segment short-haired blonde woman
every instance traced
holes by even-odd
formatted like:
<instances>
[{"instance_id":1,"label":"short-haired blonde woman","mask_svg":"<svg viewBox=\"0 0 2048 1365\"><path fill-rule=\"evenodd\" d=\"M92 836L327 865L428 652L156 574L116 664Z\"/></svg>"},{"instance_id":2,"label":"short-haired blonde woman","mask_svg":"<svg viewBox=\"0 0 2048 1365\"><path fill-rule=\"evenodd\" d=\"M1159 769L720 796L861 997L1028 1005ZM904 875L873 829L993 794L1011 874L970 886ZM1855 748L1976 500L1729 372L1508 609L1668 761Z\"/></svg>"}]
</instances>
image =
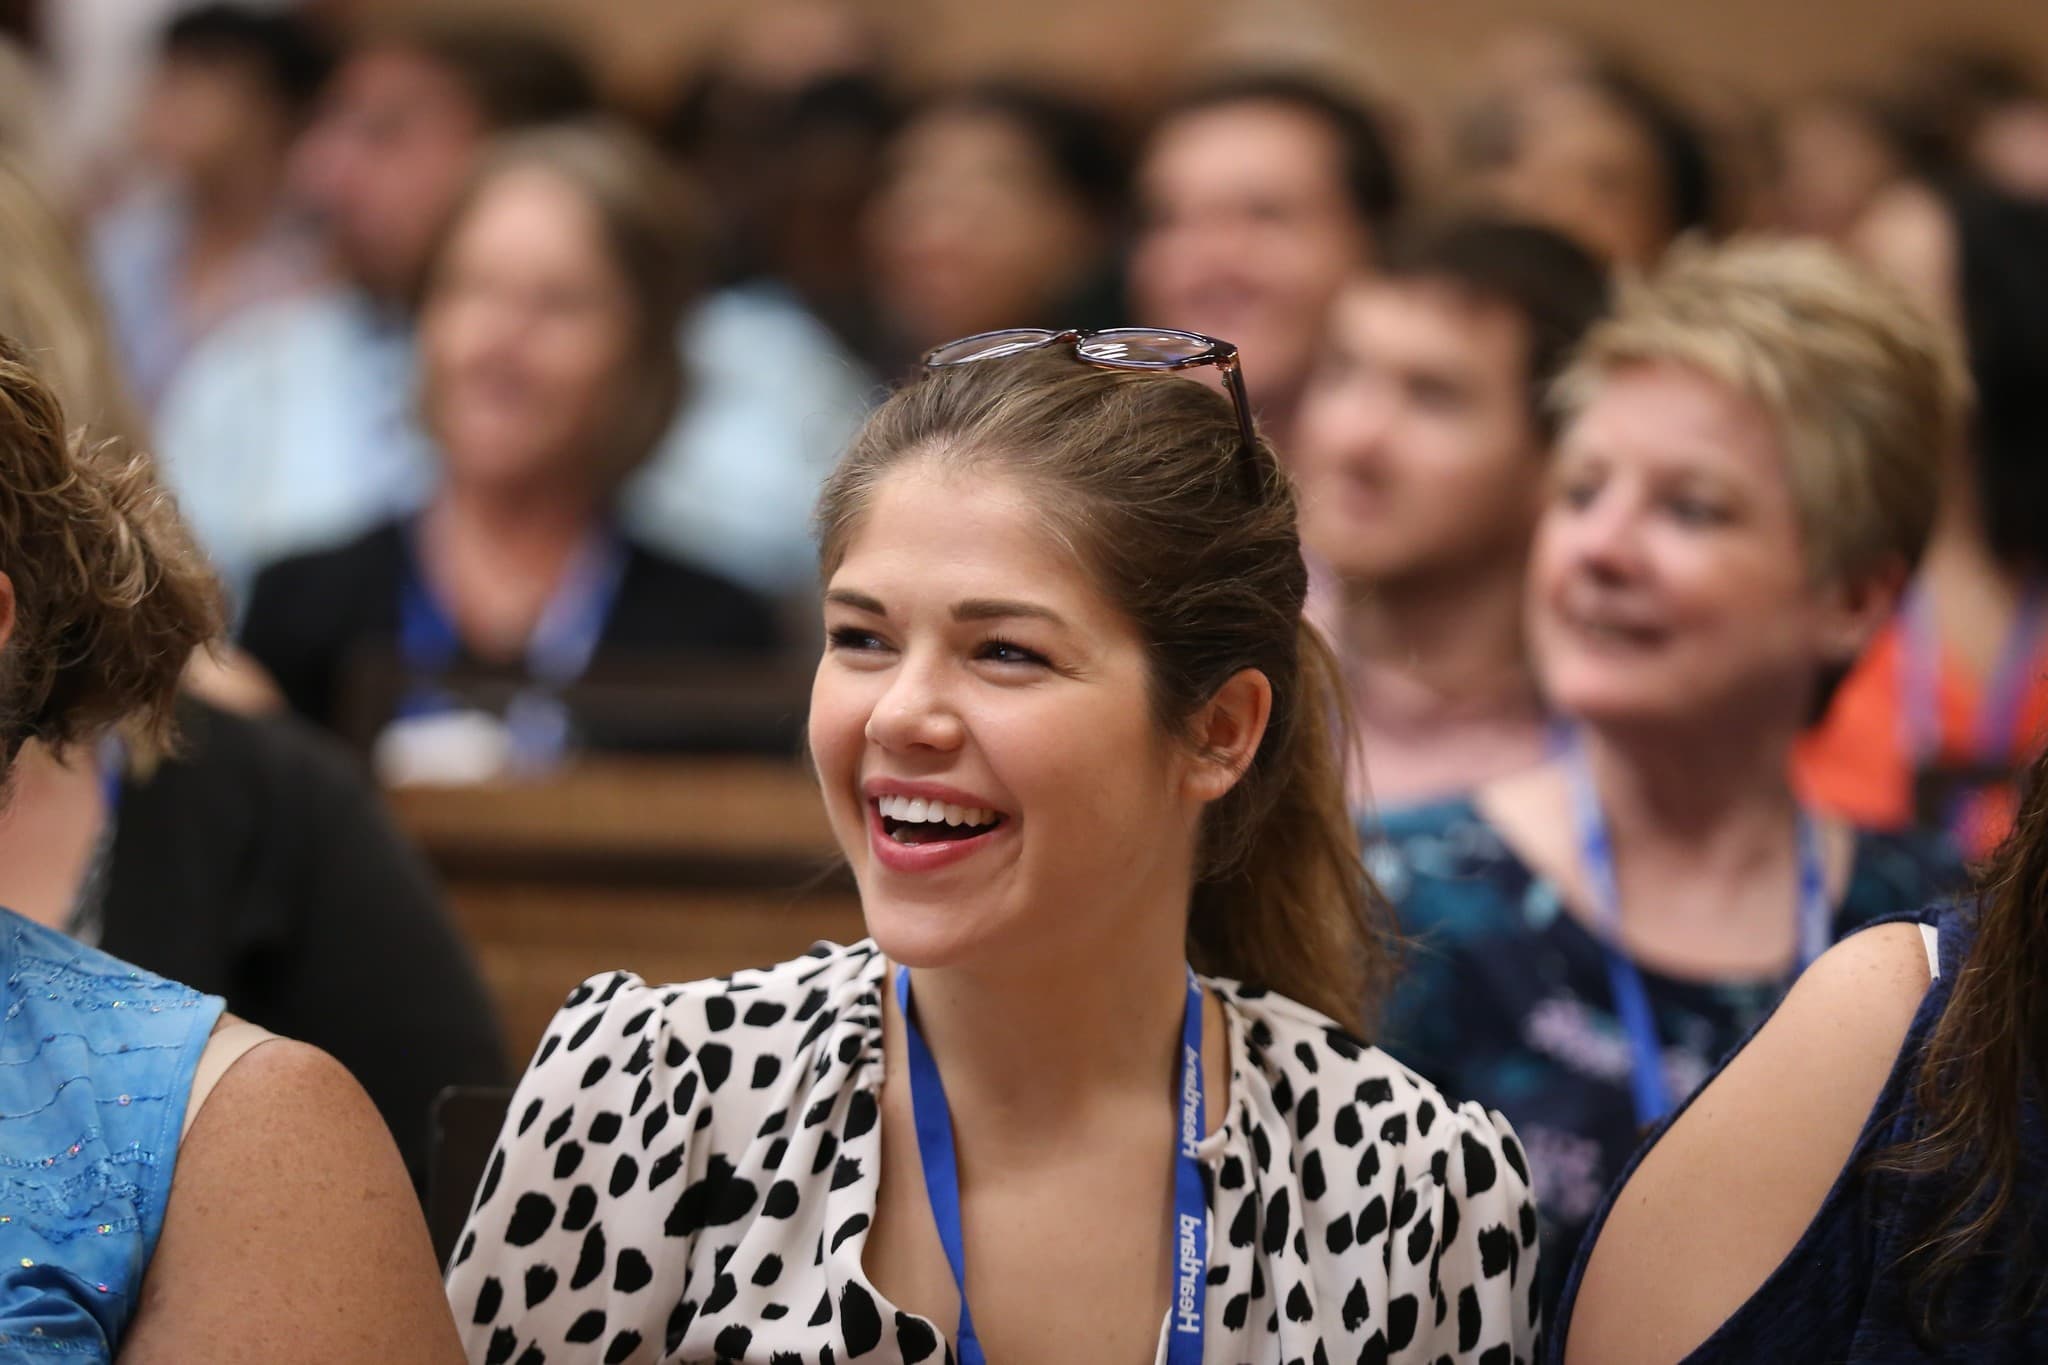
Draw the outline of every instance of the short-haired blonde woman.
<instances>
[{"instance_id":1,"label":"short-haired blonde woman","mask_svg":"<svg viewBox=\"0 0 2048 1365\"><path fill-rule=\"evenodd\" d=\"M1384 1033L1388 1048L1451 1094L1501 1109L1525 1138L1545 1224L1546 1289L1554 1295L1586 1222L1642 1135L1691 1092L1830 942L1873 918L1922 906L1957 874L1946 848L1930 839L1863 832L1803 811L1787 781L1790 750L1836 680L1888 615L1930 532L1940 451L1960 406L1956 363L1904 302L1817 245L1747 243L1681 252L1594 331L1560 385L1566 425L1533 551L1527 616L1537 675L1567 727L1554 761L1446 804L1385 816L1375 863L1414 945Z\"/></svg>"}]
</instances>

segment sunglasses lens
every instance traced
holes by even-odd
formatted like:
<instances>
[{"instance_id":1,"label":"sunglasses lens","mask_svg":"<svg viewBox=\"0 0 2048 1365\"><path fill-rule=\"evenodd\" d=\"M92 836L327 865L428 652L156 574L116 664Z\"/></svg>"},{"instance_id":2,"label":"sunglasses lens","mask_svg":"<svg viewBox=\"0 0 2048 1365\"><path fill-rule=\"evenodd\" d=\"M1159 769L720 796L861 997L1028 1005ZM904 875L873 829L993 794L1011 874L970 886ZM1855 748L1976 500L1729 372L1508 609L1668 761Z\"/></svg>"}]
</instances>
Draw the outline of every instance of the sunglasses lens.
<instances>
[{"instance_id":1,"label":"sunglasses lens","mask_svg":"<svg viewBox=\"0 0 2048 1365\"><path fill-rule=\"evenodd\" d=\"M1079 348L1082 355L1092 361L1118 365L1152 367L1174 367L1218 355L1224 348L1211 338L1192 333L1154 329L1118 328L1099 333L1084 340Z\"/></svg>"},{"instance_id":2,"label":"sunglasses lens","mask_svg":"<svg viewBox=\"0 0 2048 1365\"><path fill-rule=\"evenodd\" d=\"M1046 329L1029 328L1004 330L978 334L947 343L930 351L925 358L926 366L945 366L1003 357L1042 346L1059 334Z\"/></svg>"}]
</instances>

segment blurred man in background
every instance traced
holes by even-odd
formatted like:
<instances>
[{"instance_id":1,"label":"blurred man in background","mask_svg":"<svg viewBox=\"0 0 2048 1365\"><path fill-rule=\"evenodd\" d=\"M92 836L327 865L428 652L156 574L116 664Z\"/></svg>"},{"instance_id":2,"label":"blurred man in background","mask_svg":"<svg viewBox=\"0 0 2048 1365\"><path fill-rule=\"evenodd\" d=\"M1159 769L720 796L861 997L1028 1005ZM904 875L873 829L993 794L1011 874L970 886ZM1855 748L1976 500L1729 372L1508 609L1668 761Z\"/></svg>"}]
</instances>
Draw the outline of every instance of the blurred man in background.
<instances>
[{"instance_id":1,"label":"blurred man in background","mask_svg":"<svg viewBox=\"0 0 2048 1365\"><path fill-rule=\"evenodd\" d=\"M316 240L291 211L284 192L288 156L332 59L318 31L292 11L266 12L229 4L206 4L183 12L165 28L136 123L135 143L144 163L144 182L94 225L93 258L127 372L146 406L154 403L192 345L239 311L304 290L315 281L321 266Z\"/></svg>"},{"instance_id":2,"label":"blurred man in background","mask_svg":"<svg viewBox=\"0 0 2048 1365\"><path fill-rule=\"evenodd\" d=\"M1284 453L1289 450L1295 413L1334 297L1348 279L1371 264L1402 203L1401 184L1390 141L1374 115L1360 104L1305 77L1276 74L1231 77L1196 89L1167 106L1141 155L1136 184L1138 222L1129 280L1135 322L1193 330L1232 341L1240 347L1250 394L1262 423Z\"/></svg>"},{"instance_id":3,"label":"blurred man in background","mask_svg":"<svg viewBox=\"0 0 2048 1365\"><path fill-rule=\"evenodd\" d=\"M1377 274L1343 290L1297 420L1293 467L1301 491L1303 540L1337 582L1331 627L1349 678L1362 749L1351 769L1355 805L1367 798L1365 759L1370 758L1370 797L1375 806L1403 805L1453 795L1542 759L1548 723L1525 657L1521 619L1525 566L1555 433L1544 392L1586 329L1607 309L1605 270L1590 254L1553 230L1503 220L1471 217L1393 245Z\"/></svg>"}]
</instances>

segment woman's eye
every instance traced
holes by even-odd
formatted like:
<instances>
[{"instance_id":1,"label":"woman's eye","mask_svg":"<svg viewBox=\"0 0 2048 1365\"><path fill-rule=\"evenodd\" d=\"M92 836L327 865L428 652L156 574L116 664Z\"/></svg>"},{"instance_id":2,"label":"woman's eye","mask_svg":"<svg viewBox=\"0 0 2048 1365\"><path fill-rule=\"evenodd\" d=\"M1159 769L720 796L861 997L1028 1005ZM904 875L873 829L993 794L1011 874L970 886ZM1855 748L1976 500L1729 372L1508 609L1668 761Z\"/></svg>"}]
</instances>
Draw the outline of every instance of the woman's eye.
<instances>
[{"instance_id":1,"label":"woman's eye","mask_svg":"<svg viewBox=\"0 0 2048 1365\"><path fill-rule=\"evenodd\" d=\"M1047 661L1041 654L1009 641L998 639L993 639L984 643L978 652L978 657L993 662L1008 664L1044 665Z\"/></svg>"},{"instance_id":2,"label":"woman's eye","mask_svg":"<svg viewBox=\"0 0 2048 1365\"><path fill-rule=\"evenodd\" d=\"M882 641L874 633L856 627L842 626L828 630L827 637L830 648L836 651L865 652L878 650L884 647Z\"/></svg>"},{"instance_id":3,"label":"woman's eye","mask_svg":"<svg viewBox=\"0 0 2048 1365\"><path fill-rule=\"evenodd\" d=\"M1565 481L1557 486L1555 496L1561 504L1574 509L1582 509L1591 504L1598 492L1598 485L1590 480Z\"/></svg>"},{"instance_id":4,"label":"woman's eye","mask_svg":"<svg viewBox=\"0 0 2048 1365\"><path fill-rule=\"evenodd\" d=\"M1728 519L1726 509L1717 503L1703 499L1683 496L1672 498L1667 504L1673 517L1685 525L1704 526L1721 524Z\"/></svg>"}]
</instances>

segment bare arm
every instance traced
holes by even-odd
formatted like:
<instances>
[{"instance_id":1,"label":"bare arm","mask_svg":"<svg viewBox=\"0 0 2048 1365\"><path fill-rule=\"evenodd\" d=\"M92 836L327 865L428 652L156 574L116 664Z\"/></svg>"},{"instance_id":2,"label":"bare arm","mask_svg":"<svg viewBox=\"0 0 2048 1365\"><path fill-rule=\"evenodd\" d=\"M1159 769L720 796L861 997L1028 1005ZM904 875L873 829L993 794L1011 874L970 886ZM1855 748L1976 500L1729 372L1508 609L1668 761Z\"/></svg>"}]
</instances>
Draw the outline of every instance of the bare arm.
<instances>
[{"instance_id":1,"label":"bare arm","mask_svg":"<svg viewBox=\"0 0 2048 1365\"><path fill-rule=\"evenodd\" d=\"M1799 980L1775 1014L1656 1143L1618 1194L1587 1265L1564 1345L1566 1365L1647 1365L1678 1360L1698 1346L1757 1291L1803 1235L1852 1153L1930 982L1919 926L1891 923L1854 935L1826 953Z\"/></svg>"},{"instance_id":2,"label":"bare arm","mask_svg":"<svg viewBox=\"0 0 2048 1365\"><path fill-rule=\"evenodd\" d=\"M455 1365L463 1358L417 1203L392 1141L367 1097L343 1068L319 1050L287 1040L258 1046L231 1066L205 1102L179 1150L162 1235L146 1276L139 1311L120 1353L120 1365L161 1365L202 1360L225 1365Z\"/></svg>"}]
</instances>

